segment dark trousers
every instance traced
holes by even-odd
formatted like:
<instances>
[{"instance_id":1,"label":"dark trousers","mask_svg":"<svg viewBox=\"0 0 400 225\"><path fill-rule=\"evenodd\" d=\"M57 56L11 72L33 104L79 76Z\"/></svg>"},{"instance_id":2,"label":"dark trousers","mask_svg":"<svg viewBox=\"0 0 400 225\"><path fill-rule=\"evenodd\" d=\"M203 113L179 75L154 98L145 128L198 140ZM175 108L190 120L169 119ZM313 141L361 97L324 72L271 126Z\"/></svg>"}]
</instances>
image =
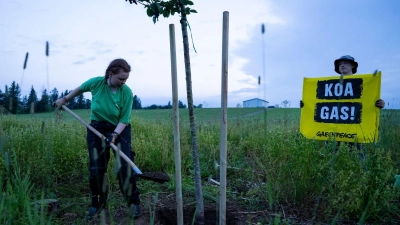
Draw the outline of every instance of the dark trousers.
<instances>
[{"instance_id":1,"label":"dark trousers","mask_svg":"<svg viewBox=\"0 0 400 225\"><path fill-rule=\"evenodd\" d=\"M90 188L93 196L99 195L101 197L107 194L108 186L106 178L107 167L110 157L110 147L106 145L104 141L87 128L87 141L89 152L89 171L90 173L89 178ZM129 206L131 204L140 205L140 200L139 196L140 192L136 185L136 176L135 176L131 166L121 157L117 157L117 153L114 153L116 164L115 164L120 188ZM123 131L115 141L115 145L129 158L134 162L134 153L131 149L131 126L127 125ZM105 136L108 137L115 130L116 126L108 122L91 121L90 125Z\"/></svg>"}]
</instances>

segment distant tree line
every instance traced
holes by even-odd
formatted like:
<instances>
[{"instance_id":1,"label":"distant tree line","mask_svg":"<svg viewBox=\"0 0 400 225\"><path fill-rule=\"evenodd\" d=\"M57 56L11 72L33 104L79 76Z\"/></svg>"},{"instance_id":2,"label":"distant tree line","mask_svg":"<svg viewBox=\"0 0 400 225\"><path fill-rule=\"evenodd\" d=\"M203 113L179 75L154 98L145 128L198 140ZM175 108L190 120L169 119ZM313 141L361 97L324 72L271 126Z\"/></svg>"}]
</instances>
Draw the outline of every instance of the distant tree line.
<instances>
[{"instance_id":1,"label":"distant tree line","mask_svg":"<svg viewBox=\"0 0 400 225\"><path fill-rule=\"evenodd\" d=\"M167 105L159 105L153 104L149 106L143 108L146 109L171 109L173 108L171 102L169 101ZM178 103L178 108L187 108L187 106L186 105L182 103L183 102L179 100Z\"/></svg>"},{"instance_id":2,"label":"distant tree line","mask_svg":"<svg viewBox=\"0 0 400 225\"><path fill-rule=\"evenodd\" d=\"M159 105L153 104L149 106L143 107L142 108L141 103L140 98L139 98L135 95L133 98L133 104L132 109L172 109L173 107L171 103L171 101L169 101L167 105ZM183 101L178 100L178 108L187 108L187 105L182 102ZM198 106L194 105L194 108L203 108L203 104L199 104Z\"/></svg>"},{"instance_id":3,"label":"distant tree line","mask_svg":"<svg viewBox=\"0 0 400 225\"><path fill-rule=\"evenodd\" d=\"M21 114L43 112L49 112L54 110L53 105L56 100L64 96L68 95L71 90L65 90L64 92L60 92L55 88L49 92L45 88L41 94L40 99L32 85L29 94L30 95L26 95L21 98L21 90L18 84L14 80L9 87L6 84L4 93L0 88L0 108L2 112L5 108L9 112L13 114ZM67 107L71 109L91 109L91 100L86 98L81 94L68 102ZM146 107L142 107L141 101L138 96L134 95L133 100L132 109L172 109L171 101L166 105L158 105L154 104ZM179 100L178 107L181 108L186 108L188 107ZM202 104L201 104L196 107L194 108L202 108Z\"/></svg>"},{"instance_id":4,"label":"distant tree line","mask_svg":"<svg viewBox=\"0 0 400 225\"><path fill-rule=\"evenodd\" d=\"M48 112L54 110L53 105L56 100L65 96L69 94L69 90L59 93L59 91L55 88L49 92L46 88L41 92L41 97L39 98L37 93L32 85L29 94L30 95L26 95L21 98L21 90L18 84L14 80L9 87L5 85L5 89L4 93L0 88L0 105L13 114L35 113L38 112ZM89 109L91 106L91 100L84 98L83 93L68 102L67 107L74 109Z\"/></svg>"}]
</instances>

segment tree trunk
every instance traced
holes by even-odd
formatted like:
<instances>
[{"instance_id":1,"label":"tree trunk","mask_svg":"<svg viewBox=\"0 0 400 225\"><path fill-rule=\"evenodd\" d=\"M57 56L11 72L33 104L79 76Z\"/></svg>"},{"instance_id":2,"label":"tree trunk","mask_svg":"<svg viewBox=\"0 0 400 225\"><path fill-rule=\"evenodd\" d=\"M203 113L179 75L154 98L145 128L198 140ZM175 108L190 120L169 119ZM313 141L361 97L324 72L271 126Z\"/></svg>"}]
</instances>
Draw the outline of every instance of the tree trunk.
<instances>
[{"instance_id":1,"label":"tree trunk","mask_svg":"<svg viewBox=\"0 0 400 225\"><path fill-rule=\"evenodd\" d=\"M181 25L183 42L184 52L184 56L186 79L186 85L188 105L189 112L190 126L192 141L192 147L193 157L195 176L195 186L197 207L196 224L204 224L205 221L204 216L204 208L202 188L199 158L198 149L198 144L196 130L196 126L194 114L193 97L192 89L191 72L190 62L189 47L188 35L187 30L187 22L185 10L185 6L179 2L180 7L181 11L181 19L180 21Z\"/></svg>"}]
</instances>

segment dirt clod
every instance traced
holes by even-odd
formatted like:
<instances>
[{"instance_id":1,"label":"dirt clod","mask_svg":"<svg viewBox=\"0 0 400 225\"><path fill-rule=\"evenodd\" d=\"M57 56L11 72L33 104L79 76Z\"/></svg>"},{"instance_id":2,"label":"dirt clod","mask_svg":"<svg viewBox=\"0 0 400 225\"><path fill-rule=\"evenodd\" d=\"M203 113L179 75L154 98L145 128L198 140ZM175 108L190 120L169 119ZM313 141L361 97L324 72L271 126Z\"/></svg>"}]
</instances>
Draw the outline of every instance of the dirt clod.
<instances>
[{"instance_id":1,"label":"dirt clod","mask_svg":"<svg viewBox=\"0 0 400 225\"><path fill-rule=\"evenodd\" d=\"M170 179L168 175L162 172L144 172L143 174L137 175L139 177L145 179L154 181L160 183L162 183L170 181Z\"/></svg>"}]
</instances>

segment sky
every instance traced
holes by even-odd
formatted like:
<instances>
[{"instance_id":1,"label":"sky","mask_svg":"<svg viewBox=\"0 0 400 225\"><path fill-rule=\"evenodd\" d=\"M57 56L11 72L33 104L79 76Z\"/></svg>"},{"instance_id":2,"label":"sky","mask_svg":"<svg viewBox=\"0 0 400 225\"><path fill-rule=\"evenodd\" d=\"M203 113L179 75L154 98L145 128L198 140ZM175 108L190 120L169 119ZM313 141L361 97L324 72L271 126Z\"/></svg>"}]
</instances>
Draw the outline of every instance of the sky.
<instances>
[{"instance_id":1,"label":"sky","mask_svg":"<svg viewBox=\"0 0 400 225\"><path fill-rule=\"evenodd\" d=\"M221 0L193 0L194 5L190 7L199 13L188 15L190 29L189 41L194 105L215 108L221 107L222 24L224 11L229 12L228 82L228 107L235 107L252 98L260 98L268 101L270 105L279 105L286 100L290 102L290 107L299 107L299 101L302 97L303 77L337 76L334 70L334 60L344 55L352 55L359 64L358 74L372 73L376 70L382 71L381 98L386 101L386 108L400 108L400 0L377 0L249 0L243 1ZM143 106L168 104L172 97L169 25L174 23L176 40L178 77L178 97L183 103L187 105L182 35L179 14L166 18L160 17L156 25L147 15L144 6L131 4L123 0L73 0L65 1L43 0L36 1L0 0L0 89L4 92L5 85L9 85L14 81L20 85L22 96L28 95L32 85L40 99L43 90L57 88L59 92L76 88L89 78L103 76L108 65L114 58L125 58L132 67L127 84L140 99ZM26 70L22 69L27 51L29 55ZM45 55L46 40L49 42L49 57ZM260 32L262 23L265 27L265 33ZM85 98L91 98L91 94L85 94ZM259 75L262 81L258 85Z\"/></svg>"}]
</instances>

